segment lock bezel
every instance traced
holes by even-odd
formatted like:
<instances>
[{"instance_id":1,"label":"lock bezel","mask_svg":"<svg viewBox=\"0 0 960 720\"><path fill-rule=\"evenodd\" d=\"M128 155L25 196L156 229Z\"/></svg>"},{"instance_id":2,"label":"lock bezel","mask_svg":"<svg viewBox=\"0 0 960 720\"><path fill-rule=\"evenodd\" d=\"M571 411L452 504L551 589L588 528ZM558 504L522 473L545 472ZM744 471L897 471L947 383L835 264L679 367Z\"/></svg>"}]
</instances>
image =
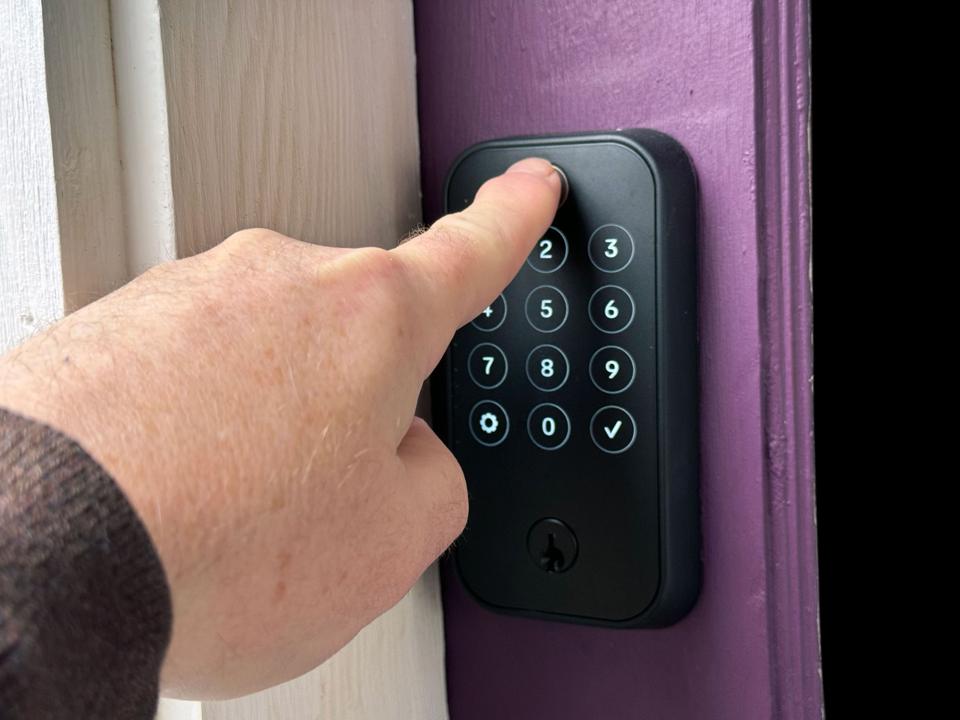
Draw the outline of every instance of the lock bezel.
<instances>
[{"instance_id":1,"label":"lock bezel","mask_svg":"<svg viewBox=\"0 0 960 720\"><path fill-rule=\"evenodd\" d=\"M450 213L449 193L451 180L462 163L474 153L491 148L530 148L533 155L536 147L591 143L617 143L634 152L647 164L654 178L656 240L657 438L660 583L653 601L637 615L620 621L498 606L477 595L460 572L454 544L453 556L458 577L471 596L487 609L516 616L618 628L661 627L677 622L695 606L701 584L699 476L699 384L697 334L697 182L693 165L680 143L667 135L647 128L596 133L552 134L495 139L476 144L463 151L452 164L444 183L444 209ZM452 387L449 349L431 377L433 425L446 444L451 445Z\"/></svg>"}]
</instances>

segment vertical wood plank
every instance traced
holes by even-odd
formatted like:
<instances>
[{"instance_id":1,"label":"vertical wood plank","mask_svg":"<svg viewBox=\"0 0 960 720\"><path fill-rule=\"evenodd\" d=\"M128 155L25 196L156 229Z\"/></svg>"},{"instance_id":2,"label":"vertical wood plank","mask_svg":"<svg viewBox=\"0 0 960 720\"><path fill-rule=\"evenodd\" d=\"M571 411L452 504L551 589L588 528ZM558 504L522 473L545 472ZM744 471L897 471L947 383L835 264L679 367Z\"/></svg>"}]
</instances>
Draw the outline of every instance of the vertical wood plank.
<instances>
[{"instance_id":1,"label":"vertical wood plank","mask_svg":"<svg viewBox=\"0 0 960 720\"><path fill-rule=\"evenodd\" d=\"M111 47L109 0L43 0L44 41L47 87L56 183L65 307L69 312L117 288L128 279L124 236L118 132Z\"/></svg>"},{"instance_id":2,"label":"vertical wood plank","mask_svg":"<svg viewBox=\"0 0 960 720\"><path fill-rule=\"evenodd\" d=\"M64 309L56 187L47 97L43 43L43 21L40 0L0 0L0 352L13 346L37 330L61 317Z\"/></svg>"},{"instance_id":3,"label":"vertical wood plank","mask_svg":"<svg viewBox=\"0 0 960 720\"><path fill-rule=\"evenodd\" d=\"M123 166L122 182L128 271L134 276L161 262L175 259L174 208L171 183L170 155L163 54L160 33L160 11L157 0L111 0L110 8L121 161Z\"/></svg>"},{"instance_id":4,"label":"vertical wood plank","mask_svg":"<svg viewBox=\"0 0 960 720\"><path fill-rule=\"evenodd\" d=\"M419 175L412 7L409 0L383 0L361 3L291 1L277 4L259 0L159 1L177 256L202 252L239 228L264 226L310 242L341 246L392 246L420 220ZM446 719L441 606L436 571L433 567L398 606L360 633L344 650L317 670L285 685L236 701L203 703L204 720L335 717L339 720Z\"/></svg>"}]
</instances>

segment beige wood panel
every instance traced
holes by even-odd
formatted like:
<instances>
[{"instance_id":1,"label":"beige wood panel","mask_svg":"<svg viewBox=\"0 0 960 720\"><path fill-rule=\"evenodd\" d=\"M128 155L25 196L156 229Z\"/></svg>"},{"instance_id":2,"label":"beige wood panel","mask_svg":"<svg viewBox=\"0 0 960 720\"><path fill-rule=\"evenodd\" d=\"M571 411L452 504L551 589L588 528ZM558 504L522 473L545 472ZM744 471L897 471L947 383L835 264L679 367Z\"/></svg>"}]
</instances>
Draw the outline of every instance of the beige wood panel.
<instances>
[{"instance_id":1,"label":"beige wood panel","mask_svg":"<svg viewBox=\"0 0 960 720\"><path fill-rule=\"evenodd\" d=\"M261 0L160 0L160 12L168 105L177 245L181 257L205 249L236 229L263 225L297 238L328 245L355 246L370 245L389 246L420 219L419 180L412 12L411 0L366 0L362 2L299 0L278 3Z\"/></svg>"},{"instance_id":2,"label":"beige wood panel","mask_svg":"<svg viewBox=\"0 0 960 720\"><path fill-rule=\"evenodd\" d=\"M317 244L390 247L420 221L420 205L412 10L411 0L372 0L365 2L294 0L277 4L263 0L159 0L169 133L170 172L177 253L181 257L205 250L239 228L262 226ZM288 684L236 701L203 703L202 718L260 719L327 718L362 720L446 719L442 619L436 570L431 569L408 596L322 667Z\"/></svg>"},{"instance_id":3,"label":"beige wood panel","mask_svg":"<svg viewBox=\"0 0 960 720\"><path fill-rule=\"evenodd\" d=\"M43 0L44 43L51 134L54 155L65 307L68 313L123 285L128 279L124 238L118 130L111 49L109 0Z\"/></svg>"}]
</instances>

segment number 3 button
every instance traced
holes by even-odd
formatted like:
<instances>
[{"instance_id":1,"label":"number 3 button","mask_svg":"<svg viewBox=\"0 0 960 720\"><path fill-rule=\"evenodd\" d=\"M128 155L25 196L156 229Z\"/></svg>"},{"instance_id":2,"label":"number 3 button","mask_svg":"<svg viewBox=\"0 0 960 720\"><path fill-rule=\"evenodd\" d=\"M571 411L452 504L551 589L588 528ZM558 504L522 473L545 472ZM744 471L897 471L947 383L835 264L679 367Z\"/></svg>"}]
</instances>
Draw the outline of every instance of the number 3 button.
<instances>
[{"instance_id":1,"label":"number 3 button","mask_svg":"<svg viewBox=\"0 0 960 720\"><path fill-rule=\"evenodd\" d=\"M551 273L556 271L565 263L568 252L566 239L562 232L551 226L537 244L527 259L527 264L539 273Z\"/></svg>"},{"instance_id":2,"label":"number 3 button","mask_svg":"<svg viewBox=\"0 0 960 720\"><path fill-rule=\"evenodd\" d=\"M602 226L593 233L589 241L589 256L595 267L604 272L617 272L624 269L632 259L634 252L634 244L631 235L622 226L611 224Z\"/></svg>"},{"instance_id":3,"label":"number 3 button","mask_svg":"<svg viewBox=\"0 0 960 720\"><path fill-rule=\"evenodd\" d=\"M561 291L554 286L544 285L536 288L528 295L525 305L525 311L527 319L534 328L545 333L553 332L561 327L566 320L568 311L567 300Z\"/></svg>"},{"instance_id":4,"label":"number 3 button","mask_svg":"<svg viewBox=\"0 0 960 720\"><path fill-rule=\"evenodd\" d=\"M589 316L595 327L602 332L610 334L620 332L626 329L632 321L634 314L634 303L632 298L626 290L621 287L613 285L606 285L595 291L589 302Z\"/></svg>"}]
</instances>

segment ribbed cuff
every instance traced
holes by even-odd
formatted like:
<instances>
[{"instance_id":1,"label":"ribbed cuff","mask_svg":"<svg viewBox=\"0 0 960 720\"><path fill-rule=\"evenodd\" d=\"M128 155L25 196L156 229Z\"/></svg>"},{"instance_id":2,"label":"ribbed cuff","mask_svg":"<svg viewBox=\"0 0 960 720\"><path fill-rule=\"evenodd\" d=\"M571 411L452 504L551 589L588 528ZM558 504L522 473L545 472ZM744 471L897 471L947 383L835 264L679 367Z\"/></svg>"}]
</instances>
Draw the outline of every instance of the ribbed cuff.
<instances>
[{"instance_id":1,"label":"ribbed cuff","mask_svg":"<svg viewBox=\"0 0 960 720\"><path fill-rule=\"evenodd\" d=\"M113 479L74 441L51 428L0 408L0 716L5 720L60 718L152 718L156 712L160 669L172 629L172 606L169 588L159 556L143 524Z\"/></svg>"}]
</instances>

